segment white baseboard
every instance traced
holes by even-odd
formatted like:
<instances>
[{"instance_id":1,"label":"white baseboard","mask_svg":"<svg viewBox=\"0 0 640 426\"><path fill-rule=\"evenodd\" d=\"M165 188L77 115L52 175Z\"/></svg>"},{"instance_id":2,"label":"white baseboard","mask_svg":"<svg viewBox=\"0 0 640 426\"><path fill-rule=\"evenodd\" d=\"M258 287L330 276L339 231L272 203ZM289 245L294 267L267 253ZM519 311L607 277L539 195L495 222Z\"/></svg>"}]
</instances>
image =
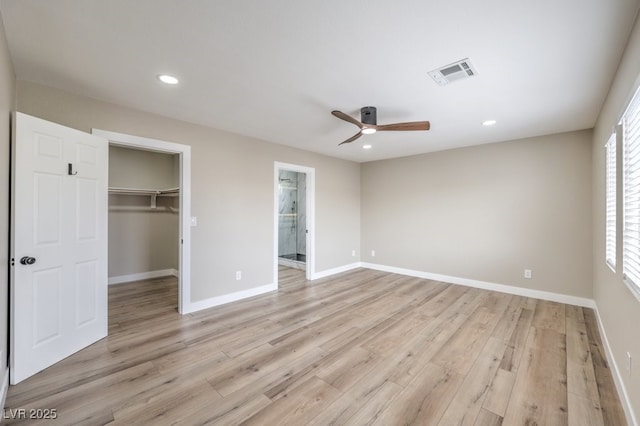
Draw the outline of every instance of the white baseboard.
<instances>
[{"instance_id":1,"label":"white baseboard","mask_svg":"<svg viewBox=\"0 0 640 426\"><path fill-rule=\"evenodd\" d=\"M139 273L126 275L108 277L108 285L118 284L149 279L150 279L168 276L178 276L178 270L174 269L165 269L163 270L159 270Z\"/></svg>"},{"instance_id":2,"label":"white baseboard","mask_svg":"<svg viewBox=\"0 0 640 426\"><path fill-rule=\"evenodd\" d=\"M3 368L2 376L3 376L1 381L0 382L0 409L4 410L9 384L9 370L7 367Z\"/></svg>"},{"instance_id":3,"label":"white baseboard","mask_svg":"<svg viewBox=\"0 0 640 426\"><path fill-rule=\"evenodd\" d=\"M186 314L232 302L274 291L278 289L278 284L269 284L266 285L232 293L200 301L188 303L183 313ZM312 274L311 280L313 280L348 271L362 266L360 262L350 264Z\"/></svg>"},{"instance_id":4,"label":"white baseboard","mask_svg":"<svg viewBox=\"0 0 640 426\"><path fill-rule=\"evenodd\" d=\"M309 279L314 280L326 277L340 273L349 271L363 266L360 261L355 263L349 264L334 268L314 273L313 273Z\"/></svg>"},{"instance_id":5,"label":"white baseboard","mask_svg":"<svg viewBox=\"0 0 640 426\"><path fill-rule=\"evenodd\" d=\"M476 280L395 267L365 262L357 262L318 272L311 275L311 281L355 269L360 267L443 282L522 296L591 308L595 308L595 303L592 299L537 290ZM263 286L219 296L201 301L190 303L185 313L193 312L273 291L278 289L277 284L269 284Z\"/></svg>"},{"instance_id":6,"label":"white baseboard","mask_svg":"<svg viewBox=\"0 0 640 426\"><path fill-rule=\"evenodd\" d=\"M488 290L551 301L584 307L595 308L595 303L592 299L537 290L470 279L444 275L389 266L364 262L360 265L365 268L377 270L421 278Z\"/></svg>"},{"instance_id":7,"label":"white baseboard","mask_svg":"<svg viewBox=\"0 0 640 426\"><path fill-rule=\"evenodd\" d=\"M277 290L278 288L277 284L268 284L262 286L240 291L211 298L205 300L187 303L185 309L184 314L190 313L228 303L255 296Z\"/></svg>"},{"instance_id":8,"label":"white baseboard","mask_svg":"<svg viewBox=\"0 0 640 426\"><path fill-rule=\"evenodd\" d=\"M599 311L596 304L594 305L594 309L596 316L600 333L604 346L606 357L611 369L614 380L625 414L628 425L639 426L633 410L630 399L623 382L621 374L612 352Z\"/></svg>"}]
</instances>

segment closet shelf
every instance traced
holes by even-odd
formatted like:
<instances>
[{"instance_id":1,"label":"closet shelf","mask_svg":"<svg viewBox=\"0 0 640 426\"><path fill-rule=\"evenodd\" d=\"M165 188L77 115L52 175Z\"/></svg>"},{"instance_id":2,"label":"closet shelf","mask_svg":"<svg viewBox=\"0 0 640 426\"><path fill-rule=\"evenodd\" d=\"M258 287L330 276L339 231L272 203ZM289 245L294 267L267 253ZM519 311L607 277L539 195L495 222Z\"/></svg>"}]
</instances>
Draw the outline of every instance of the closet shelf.
<instances>
[{"instance_id":1,"label":"closet shelf","mask_svg":"<svg viewBox=\"0 0 640 426\"><path fill-rule=\"evenodd\" d=\"M179 214L179 208L174 207L170 206L157 206L155 209L150 206L131 206L109 205L109 212L165 212L175 214Z\"/></svg>"},{"instance_id":2,"label":"closet shelf","mask_svg":"<svg viewBox=\"0 0 640 426\"><path fill-rule=\"evenodd\" d=\"M157 189L126 188L116 187L108 187L108 193L111 194L123 195L146 196L150 196L150 207L154 209L156 208L156 200L158 196L178 196L180 191L179 188Z\"/></svg>"}]
</instances>

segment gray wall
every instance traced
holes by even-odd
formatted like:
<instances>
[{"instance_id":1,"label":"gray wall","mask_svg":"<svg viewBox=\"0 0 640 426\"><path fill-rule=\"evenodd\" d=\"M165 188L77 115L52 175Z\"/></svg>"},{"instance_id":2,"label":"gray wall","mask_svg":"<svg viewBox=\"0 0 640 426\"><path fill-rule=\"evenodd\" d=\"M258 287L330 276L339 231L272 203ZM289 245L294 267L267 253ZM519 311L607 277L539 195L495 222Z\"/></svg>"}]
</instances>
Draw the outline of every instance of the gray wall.
<instances>
[{"instance_id":1,"label":"gray wall","mask_svg":"<svg viewBox=\"0 0 640 426\"><path fill-rule=\"evenodd\" d=\"M150 209L150 196L109 195L109 197L109 249L108 274L110 278L133 274L178 268L178 244L179 230L178 197L157 197L157 208ZM174 158L178 156L148 151L109 146L109 187L149 189L166 189L179 187L178 173L175 169L179 168L179 164Z\"/></svg>"},{"instance_id":2,"label":"gray wall","mask_svg":"<svg viewBox=\"0 0 640 426\"><path fill-rule=\"evenodd\" d=\"M274 161L316 168L316 268L318 272L350 264L360 259L351 256L351 250L357 250L360 244L360 164L332 158L131 109L72 94L37 84L18 81L18 110L44 119L89 132L91 127L190 145L192 152L192 215L198 217L198 226L192 229L192 285L191 292L192 302L272 283L274 259ZM238 269L243 272L241 281L235 281L235 273Z\"/></svg>"},{"instance_id":3,"label":"gray wall","mask_svg":"<svg viewBox=\"0 0 640 426\"><path fill-rule=\"evenodd\" d=\"M152 189L166 189L179 186L179 162L174 159L179 156L144 150L134 149L110 145L109 150L109 187Z\"/></svg>"},{"instance_id":4,"label":"gray wall","mask_svg":"<svg viewBox=\"0 0 640 426\"><path fill-rule=\"evenodd\" d=\"M604 146L613 128L619 121L636 88L640 86L640 23L637 19L635 25L613 83L596 124L593 140L593 228L594 244L593 257L594 295L609 343L636 415L640 417L640 302L632 294L622 281L622 275L620 266L615 273L605 264L605 153ZM627 352L631 352L634 359L631 375L626 372ZM620 253L621 227L618 227L618 253ZM617 265L621 265L621 255L617 255Z\"/></svg>"},{"instance_id":5,"label":"gray wall","mask_svg":"<svg viewBox=\"0 0 640 426\"><path fill-rule=\"evenodd\" d=\"M0 349L2 353L0 360L0 381L7 363L8 327L8 279L9 215L10 202L9 197L10 161L10 113L15 110L16 94L16 84L14 72L8 50L2 17L0 14Z\"/></svg>"},{"instance_id":6,"label":"gray wall","mask_svg":"<svg viewBox=\"0 0 640 426\"><path fill-rule=\"evenodd\" d=\"M588 298L592 297L591 280L591 131L582 131L458 149L390 160L367 163L362 166L362 261L420 271ZM533 269L533 279L523 279L524 268ZM376 257L371 257L371 250L376 250Z\"/></svg>"}]
</instances>

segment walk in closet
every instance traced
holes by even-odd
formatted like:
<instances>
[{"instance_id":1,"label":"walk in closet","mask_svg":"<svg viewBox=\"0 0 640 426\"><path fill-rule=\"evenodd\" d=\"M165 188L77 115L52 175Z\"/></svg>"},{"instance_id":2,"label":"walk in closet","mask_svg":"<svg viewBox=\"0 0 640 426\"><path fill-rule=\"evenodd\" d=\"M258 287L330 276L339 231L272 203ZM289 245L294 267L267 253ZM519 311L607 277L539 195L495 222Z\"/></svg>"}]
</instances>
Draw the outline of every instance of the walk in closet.
<instances>
[{"instance_id":1,"label":"walk in closet","mask_svg":"<svg viewBox=\"0 0 640 426\"><path fill-rule=\"evenodd\" d=\"M109 283L113 284L163 276L177 275L178 263L179 217L179 156L175 155L128 148L111 145L109 149L109 212L108 216L109 238L109 256L108 269Z\"/></svg>"}]
</instances>

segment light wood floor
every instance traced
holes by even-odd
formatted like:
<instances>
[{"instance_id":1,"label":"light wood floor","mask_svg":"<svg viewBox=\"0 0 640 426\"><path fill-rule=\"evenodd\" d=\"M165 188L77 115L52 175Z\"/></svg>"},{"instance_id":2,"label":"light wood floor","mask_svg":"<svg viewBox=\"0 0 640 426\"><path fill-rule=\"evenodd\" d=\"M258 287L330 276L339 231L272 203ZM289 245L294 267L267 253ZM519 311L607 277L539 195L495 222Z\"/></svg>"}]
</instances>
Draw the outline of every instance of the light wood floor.
<instances>
[{"instance_id":1,"label":"light wood floor","mask_svg":"<svg viewBox=\"0 0 640 426\"><path fill-rule=\"evenodd\" d=\"M44 424L244 424L266 425L337 424L530 425L626 425L603 349L593 311L589 309L362 269L307 284L301 271L281 267L280 291L181 317L176 310L176 285L174 279L160 279L110 287L110 336L16 386L10 387L5 409L56 408L59 419Z\"/></svg>"}]
</instances>

